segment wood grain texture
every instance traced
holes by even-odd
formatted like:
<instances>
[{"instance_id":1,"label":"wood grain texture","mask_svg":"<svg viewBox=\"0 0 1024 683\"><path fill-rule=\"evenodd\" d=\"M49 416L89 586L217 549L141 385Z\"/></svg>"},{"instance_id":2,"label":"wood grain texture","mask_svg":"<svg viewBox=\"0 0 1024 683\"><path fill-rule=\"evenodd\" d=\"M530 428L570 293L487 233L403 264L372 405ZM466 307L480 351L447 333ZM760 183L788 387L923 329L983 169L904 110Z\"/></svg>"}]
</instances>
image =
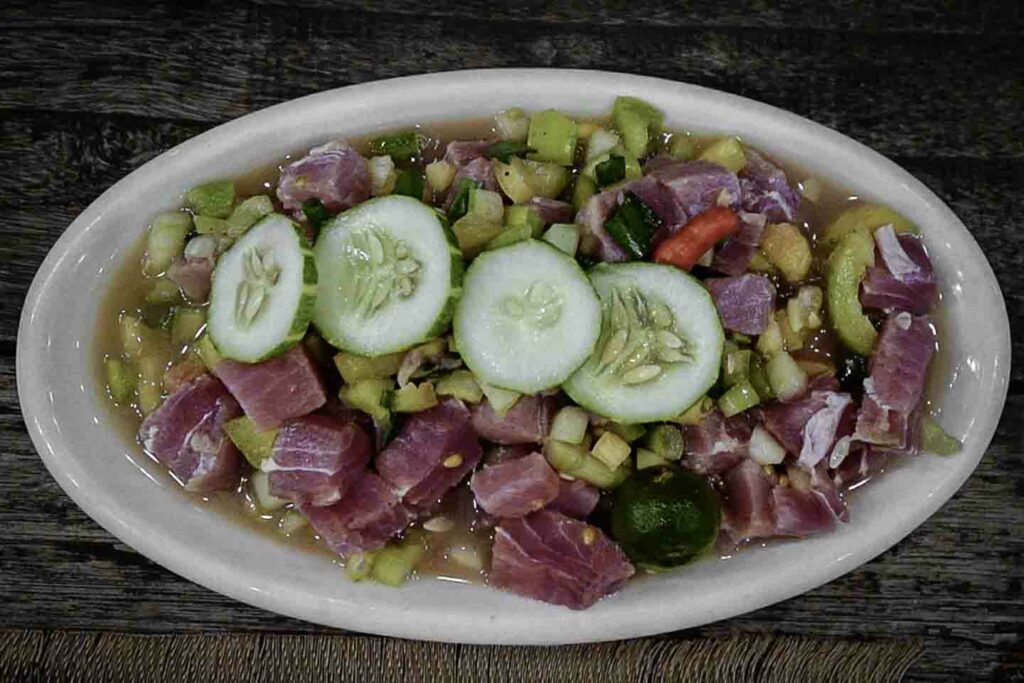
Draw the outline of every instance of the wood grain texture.
<instances>
[{"instance_id":1,"label":"wood grain texture","mask_svg":"<svg viewBox=\"0 0 1024 683\"><path fill-rule=\"evenodd\" d=\"M14 384L14 347L20 305L35 270L64 227L110 184L164 150L232 117L310 92L378 78L468 67L547 66L609 69L694 82L765 101L834 127L888 155L930 186L961 217L987 253L1003 288L1015 337L1012 394L996 439L981 465L958 495L916 532L875 561L820 589L758 612L691 632L685 636L766 633L843 637L920 637L927 650L908 680L1023 680L1022 573L1024 510L1024 382L1024 233L1017 224L1024 213L1024 139L1018 130L1024 115L1024 13L1019 2L879 1L781 2L671 2L636 3L522 2L509 7L478 0L418 5L393 0L332 3L315 0L246 3L6 2L0 8L0 315L0 559L0 627L119 629L140 632L248 630L304 633L326 629L266 613L201 589L157 567L105 533L73 504L45 472L24 430Z\"/></svg>"}]
</instances>

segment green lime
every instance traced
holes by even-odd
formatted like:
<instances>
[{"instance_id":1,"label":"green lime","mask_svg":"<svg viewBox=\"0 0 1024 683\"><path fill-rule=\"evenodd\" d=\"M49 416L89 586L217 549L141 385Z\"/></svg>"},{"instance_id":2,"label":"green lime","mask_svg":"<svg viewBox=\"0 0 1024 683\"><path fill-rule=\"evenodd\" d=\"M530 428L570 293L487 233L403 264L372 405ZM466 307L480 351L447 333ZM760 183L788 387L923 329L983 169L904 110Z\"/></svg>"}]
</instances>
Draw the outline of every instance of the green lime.
<instances>
[{"instance_id":1,"label":"green lime","mask_svg":"<svg viewBox=\"0 0 1024 683\"><path fill-rule=\"evenodd\" d=\"M718 495L706 479L683 469L649 469L638 471L616 489L611 512L611 532L626 553L638 566L650 570L658 570L685 564L712 547L717 539L721 518L720 502Z\"/></svg>"}]
</instances>

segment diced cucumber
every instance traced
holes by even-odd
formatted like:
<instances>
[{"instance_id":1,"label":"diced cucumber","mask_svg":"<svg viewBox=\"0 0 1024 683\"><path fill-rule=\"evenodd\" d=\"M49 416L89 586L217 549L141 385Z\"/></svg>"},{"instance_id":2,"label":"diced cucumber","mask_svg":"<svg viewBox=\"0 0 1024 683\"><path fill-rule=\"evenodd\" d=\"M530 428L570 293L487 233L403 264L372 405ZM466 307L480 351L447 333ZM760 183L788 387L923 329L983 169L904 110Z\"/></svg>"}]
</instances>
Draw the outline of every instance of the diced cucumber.
<instances>
[{"instance_id":1,"label":"diced cucumber","mask_svg":"<svg viewBox=\"0 0 1024 683\"><path fill-rule=\"evenodd\" d=\"M151 289L147 294L145 299L147 303L160 304L173 304L181 301L181 293L177 285L173 282L165 277L160 277L155 280Z\"/></svg>"},{"instance_id":2,"label":"diced cucumber","mask_svg":"<svg viewBox=\"0 0 1024 683\"><path fill-rule=\"evenodd\" d=\"M576 145L578 132L576 122L567 116L556 110L551 109L533 114L530 119L527 142L528 146L537 151L529 155L531 159L550 162L565 166L572 166Z\"/></svg>"},{"instance_id":3,"label":"diced cucumber","mask_svg":"<svg viewBox=\"0 0 1024 683\"><path fill-rule=\"evenodd\" d=\"M257 470L251 474L249 480L250 490L259 508L263 511L268 512L272 512L280 509L286 505L288 501L275 497L270 493L268 475L264 472Z\"/></svg>"},{"instance_id":4,"label":"diced cucumber","mask_svg":"<svg viewBox=\"0 0 1024 683\"><path fill-rule=\"evenodd\" d=\"M930 416L925 416L922 422L921 447L923 451L937 455L945 456L959 454L962 449L962 443L945 432L939 424Z\"/></svg>"},{"instance_id":5,"label":"diced cucumber","mask_svg":"<svg viewBox=\"0 0 1024 683\"><path fill-rule=\"evenodd\" d=\"M146 250L142 268L144 275L157 275L167 270L175 258L181 255L184 249L185 240L193 225L191 215L181 211L161 213L153 220L148 229Z\"/></svg>"},{"instance_id":6,"label":"diced cucumber","mask_svg":"<svg viewBox=\"0 0 1024 683\"><path fill-rule=\"evenodd\" d=\"M572 179L572 173L570 169L554 163L520 159L520 161L525 180L536 196L552 199L557 198L568 186Z\"/></svg>"},{"instance_id":7,"label":"diced cucumber","mask_svg":"<svg viewBox=\"0 0 1024 683\"><path fill-rule=\"evenodd\" d=\"M643 441L644 447L667 460L674 461L681 459L684 451L684 438L679 428L669 424L658 424L649 429Z\"/></svg>"},{"instance_id":8,"label":"diced cucumber","mask_svg":"<svg viewBox=\"0 0 1024 683\"><path fill-rule=\"evenodd\" d=\"M532 231L529 225L521 224L514 226L505 226L502 231L485 245L484 250L487 251L498 249L529 239L533 236Z\"/></svg>"},{"instance_id":9,"label":"diced cucumber","mask_svg":"<svg viewBox=\"0 0 1024 683\"><path fill-rule=\"evenodd\" d=\"M715 404L714 400L707 396L703 396L702 398L696 401L685 411L680 415L672 419L674 423L682 425L696 425L703 421L704 417L713 409Z\"/></svg>"},{"instance_id":10,"label":"diced cucumber","mask_svg":"<svg viewBox=\"0 0 1024 683\"><path fill-rule=\"evenodd\" d=\"M358 582L370 577L377 553L373 551L354 552L345 558L345 571L347 576L354 582Z\"/></svg>"},{"instance_id":11,"label":"diced cucumber","mask_svg":"<svg viewBox=\"0 0 1024 683\"><path fill-rule=\"evenodd\" d=\"M278 434L278 429L259 431L250 418L244 415L228 421L224 425L225 432L249 463L257 470L261 468L263 461L272 455L274 443Z\"/></svg>"},{"instance_id":12,"label":"diced cucumber","mask_svg":"<svg viewBox=\"0 0 1024 683\"><path fill-rule=\"evenodd\" d=\"M751 361L753 354L752 350L732 348L725 353L723 364L722 373L723 385L727 389L749 378Z\"/></svg>"},{"instance_id":13,"label":"diced cucumber","mask_svg":"<svg viewBox=\"0 0 1024 683\"><path fill-rule=\"evenodd\" d=\"M600 264L591 270L590 277L602 301L603 313L602 333L594 354L562 387L576 403L595 413L629 424L671 420L695 403L718 379L724 340L724 336L717 310L708 292L701 283L685 272L671 266L647 263Z\"/></svg>"},{"instance_id":14,"label":"diced cucumber","mask_svg":"<svg viewBox=\"0 0 1024 683\"><path fill-rule=\"evenodd\" d=\"M638 440L646 434L646 428L640 424L628 424L612 421L605 424L604 429L617 435L627 442L632 442Z\"/></svg>"},{"instance_id":15,"label":"diced cucumber","mask_svg":"<svg viewBox=\"0 0 1024 683\"><path fill-rule=\"evenodd\" d=\"M619 135L604 128L598 127L589 137L586 150L586 161L590 162L595 159L611 153L614 148L619 145L620 141Z\"/></svg>"},{"instance_id":16,"label":"diced cucumber","mask_svg":"<svg viewBox=\"0 0 1024 683\"><path fill-rule=\"evenodd\" d=\"M645 448L641 448L637 450L636 458L637 470L642 470L659 467L669 466L670 462L657 453Z\"/></svg>"},{"instance_id":17,"label":"diced cucumber","mask_svg":"<svg viewBox=\"0 0 1024 683\"><path fill-rule=\"evenodd\" d=\"M806 278L812 263L812 256L809 241L803 234L799 227L789 223L780 223L766 225L760 246L761 251L772 265L779 271L788 282L798 282Z\"/></svg>"},{"instance_id":18,"label":"diced cucumber","mask_svg":"<svg viewBox=\"0 0 1024 683\"><path fill-rule=\"evenodd\" d=\"M622 483L629 476L630 470L628 458L614 471L591 454L584 444L577 445L549 439L545 442L544 450L546 458L553 468L564 475L586 481L601 489L610 490Z\"/></svg>"},{"instance_id":19,"label":"diced cucumber","mask_svg":"<svg viewBox=\"0 0 1024 683\"><path fill-rule=\"evenodd\" d=\"M451 396L469 403L479 403L483 397L483 391L473 375L467 370L459 369L439 379L434 390L438 396Z\"/></svg>"},{"instance_id":20,"label":"diced cucumber","mask_svg":"<svg viewBox=\"0 0 1024 683\"><path fill-rule=\"evenodd\" d=\"M337 216L323 228L315 247L319 276L318 294L314 310L314 323L327 341L337 348L367 356L377 356L402 350L440 335L448 325L455 302L461 294L463 265L460 253L437 213L425 204L407 197L393 195L371 200Z\"/></svg>"},{"instance_id":21,"label":"diced cucumber","mask_svg":"<svg viewBox=\"0 0 1024 683\"><path fill-rule=\"evenodd\" d=\"M631 452L631 448L628 442L616 434L610 431L605 431L598 439L591 451L594 457L598 459L613 471L618 468L621 464L627 460Z\"/></svg>"},{"instance_id":22,"label":"diced cucumber","mask_svg":"<svg viewBox=\"0 0 1024 683\"><path fill-rule=\"evenodd\" d=\"M317 268L306 238L296 224L282 215L272 213L250 229L221 256L214 271L207 326L211 338L222 355L241 362L254 363L279 355L299 341L305 334L312 316L317 284Z\"/></svg>"},{"instance_id":23,"label":"diced cucumber","mask_svg":"<svg viewBox=\"0 0 1024 683\"><path fill-rule=\"evenodd\" d=\"M766 371L769 383L775 396L784 401L790 400L800 395L806 388L808 379L806 374L789 354L785 352L778 352L769 359L766 365Z\"/></svg>"},{"instance_id":24,"label":"diced cucumber","mask_svg":"<svg viewBox=\"0 0 1024 683\"><path fill-rule=\"evenodd\" d=\"M696 146L692 136L687 133L677 133L672 135L668 148L668 154L675 159L687 161L693 159L696 155Z\"/></svg>"},{"instance_id":25,"label":"diced cucumber","mask_svg":"<svg viewBox=\"0 0 1024 683\"><path fill-rule=\"evenodd\" d=\"M612 112L612 118L621 136L625 149L638 158L646 155L650 141L660 129L662 122L662 114L657 108L638 98L627 96L618 96L615 101Z\"/></svg>"},{"instance_id":26,"label":"diced cucumber","mask_svg":"<svg viewBox=\"0 0 1024 683\"><path fill-rule=\"evenodd\" d=\"M171 335L172 343L176 346L181 346L193 342L201 332L206 322L206 310L187 307L177 307L174 312L171 325Z\"/></svg>"},{"instance_id":27,"label":"diced cucumber","mask_svg":"<svg viewBox=\"0 0 1024 683\"><path fill-rule=\"evenodd\" d=\"M730 387L718 400L719 407L725 417L731 417L757 405L760 403L760 398L756 391L748 380L744 379Z\"/></svg>"},{"instance_id":28,"label":"diced cucumber","mask_svg":"<svg viewBox=\"0 0 1024 683\"><path fill-rule=\"evenodd\" d=\"M376 378L384 378L394 376L401 367L405 352L399 352L373 357L368 357L345 352L340 352L334 356L334 363L346 384L353 384L363 379Z\"/></svg>"},{"instance_id":29,"label":"diced cucumber","mask_svg":"<svg viewBox=\"0 0 1024 683\"><path fill-rule=\"evenodd\" d=\"M223 219L231 215L235 196L234 183L230 180L210 182L193 188L187 191L185 198L186 205L197 215Z\"/></svg>"},{"instance_id":30,"label":"diced cucumber","mask_svg":"<svg viewBox=\"0 0 1024 683\"><path fill-rule=\"evenodd\" d=\"M495 128L502 139L517 142L526 142L529 132L530 119L521 108L514 107L498 113L495 117Z\"/></svg>"},{"instance_id":31,"label":"diced cucumber","mask_svg":"<svg viewBox=\"0 0 1024 683\"><path fill-rule=\"evenodd\" d=\"M108 391L111 398L117 404L127 405L134 399L138 380L136 373L122 358L109 357L104 360L104 367Z\"/></svg>"},{"instance_id":32,"label":"diced cucumber","mask_svg":"<svg viewBox=\"0 0 1024 683\"><path fill-rule=\"evenodd\" d=\"M570 444L582 444L589 425L589 417L586 412L575 406L568 406L560 410L555 416L549 434L550 438Z\"/></svg>"},{"instance_id":33,"label":"diced cucumber","mask_svg":"<svg viewBox=\"0 0 1024 683\"><path fill-rule=\"evenodd\" d=\"M339 393L339 397L345 404L368 414L374 419L384 422L390 418L390 412L386 405L386 397L394 386L394 380L390 378L362 379L353 384L342 387Z\"/></svg>"},{"instance_id":34,"label":"diced cucumber","mask_svg":"<svg viewBox=\"0 0 1024 683\"><path fill-rule=\"evenodd\" d=\"M379 583L394 587L402 586L413 571L425 552L425 547L422 539L417 533L410 533L408 537L398 542L390 544L378 551L373 562L371 572L372 578Z\"/></svg>"},{"instance_id":35,"label":"diced cucumber","mask_svg":"<svg viewBox=\"0 0 1024 683\"><path fill-rule=\"evenodd\" d=\"M427 183L431 190L436 194L446 191L454 180L457 170L454 164L441 160L429 163L425 168L425 175Z\"/></svg>"},{"instance_id":36,"label":"diced cucumber","mask_svg":"<svg viewBox=\"0 0 1024 683\"><path fill-rule=\"evenodd\" d=\"M718 140L710 145L699 155L699 159L705 160L722 166L733 173L737 173L746 165L747 161L742 145L736 137L726 137Z\"/></svg>"},{"instance_id":37,"label":"diced cucumber","mask_svg":"<svg viewBox=\"0 0 1024 683\"><path fill-rule=\"evenodd\" d=\"M515 205L505 207L504 216L504 223L507 228L514 228L523 227L528 229L530 236L535 237L539 237L544 227L544 222L536 211L529 206Z\"/></svg>"},{"instance_id":38,"label":"diced cucumber","mask_svg":"<svg viewBox=\"0 0 1024 683\"><path fill-rule=\"evenodd\" d=\"M208 334L203 334L198 341L196 348L203 365L212 372L223 357L217 349L212 340Z\"/></svg>"},{"instance_id":39,"label":"diced cucumber","mask_svg":"<svg viewBox=\"0 0 1024 683\"><path fill-rule=\"evenodd\" d=\"M389 194L394 190L398 175L396 171L394 162L391 157L387 155L371 157L367 162L371 181L371 194L374 196L383 196Z\"/></svg>"},{"instance_id":40,"label":"diced cucumber","mask_svg":"<svg viewBox=\"0 0 1024 683\"><path fill-rule=\"evenodd\" d=\"M201 235L207 235L219 238L227 237L228 223L226 219L217 218L206 216L198 215L194 217L194 223L196 232Z\"/></svg>"},{"instance_id":41,"label":"diced cucumber","mask_svg":"<svg viewBox=\"0 0 1024 683\"><path fill-rule=\"evenodd\" d=\"M392 393L390 407L394 412L405 413L421 412L438 405L438 401L433 383L428 381L417 385L409 383Z\"/></svg>"},{"instance_id":42,"label":"diced cucumber","mask_svg":"<svg viewBox=\"0 0 1024 683\"><path fill-rule=\"evenodd\" d=\"M874 204L858 204L847 209L826 227L821 236L821 245L828 251L835 247L849 232L862 231L872 233L878 228L892 223L897 233L915 233L919 232L918 228L911 222L893 210L885 206Z\"/></svg>"},{"instance_id":43,"label":"diced cucumber","mask_svg":"<svg viewBox=\"0 0 1024 683\"><path fill-rule=\"evenodd\" d=\"M600 304L585 275L574 260L546 243L531 239L481 255L467 270L464 296L456 310L453 329L462 358L478 378L493 385L526 393L533 393L559 385L591 354L600 332Z\"/></svg>"},{"instance_id":44,"label":"diced cucumber","mask_svg":"<svg viewBox=\"0 0 1024 683\"><path fill-rule=\"evenodd\" d=\"M766 370L766 362L760 353L754 353L751 357L750 362L748 379L758 395L763 400L768 400L776 397L771 387Z\"/></svg>"},{"instance_id":45,"label":"diced cucumber","mask_svg":"<svg viewBox=\"0 0 1024 683\"><path fill-rule=\"evenodd\" d=\"M272 200L267 195L255 195L246 199L233 209L225 224L227 237L236 238L240 236L264 217L272 213L274 209Z\"/></svg>"},{"instance_id":46,"label":"diced cucumber","mask_svg":"<svg viewBox=\"0 0 1024 683\"><path fill-rule=\"evenodd\" d=\"M572 203L575 211L579 211L586 203L589 199L597 193L597 186L595 181L589 177L581 174L576 176L572 196Z\"/></svg>"},{"instance_id":47,"label":"diced cucumber","mask_svg":"<svg viewBox=\"0 0 1024 683\"><path fill-rule=\"evenodd\" d=\"M519 392L505 389L482 382L478 381L483 395L486 396L493 410L499 417L503 416L512 408L523 394Z\"/></svg>"},{"instance_id":48,"label":"diced cucumber","mask_svg":"<svg viewBox=\"0 0 1024 683\"><path fill-rule=\"evenodd\" d=\"M282 515L278 524L278 532L287 536L293 535L308 525L308 519L300 512L296 510L288 510Z\"/></svg>"},{"instance_id":49,"label":"diced cucumber","mask_svg":"<svg viewBox=\"0 0 1024 683\"><path fill-rule=\"evenodd\" d=\"M163 379L168 363L166 355L159 353L152 353L141 356L137 361L137 365L139 372L139 381L137 389L139 408L144 415L148 415L157 409L163 400Z\"/></svg>"},{"instance_id":50,"label":"diced cucumber","mask_svg":"<svg viewBox=\"0 0 1024 683\"><path fill-rule=\"evenodd\" d=\"M578 228L573 224L553 224L544 234L542 239L568 255L574 257L578 248L580 237Z\"/></svg>"}]
</instances>

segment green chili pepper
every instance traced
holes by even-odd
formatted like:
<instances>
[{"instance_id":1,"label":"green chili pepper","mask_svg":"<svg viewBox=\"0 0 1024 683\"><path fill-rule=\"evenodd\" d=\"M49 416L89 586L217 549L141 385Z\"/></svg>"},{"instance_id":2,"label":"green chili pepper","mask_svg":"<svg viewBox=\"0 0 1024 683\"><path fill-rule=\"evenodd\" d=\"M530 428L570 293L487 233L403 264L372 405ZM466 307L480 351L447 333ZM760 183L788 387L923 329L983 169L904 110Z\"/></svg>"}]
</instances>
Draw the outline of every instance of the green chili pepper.
<instances>
[{"instance_id":1,"label":"green chili pepper","mask_svg":"<svg viewBox=\"0 0 1024 683\"><path fill-rule=\"evenodd\" d=\"M660 218L641 200L634 193L626 192L621 204L604 226L606 231L628 252L635 258L640 259L645 258L651 253L651 241L656 231L661 225Z\"/></svg>"}]
</instances>

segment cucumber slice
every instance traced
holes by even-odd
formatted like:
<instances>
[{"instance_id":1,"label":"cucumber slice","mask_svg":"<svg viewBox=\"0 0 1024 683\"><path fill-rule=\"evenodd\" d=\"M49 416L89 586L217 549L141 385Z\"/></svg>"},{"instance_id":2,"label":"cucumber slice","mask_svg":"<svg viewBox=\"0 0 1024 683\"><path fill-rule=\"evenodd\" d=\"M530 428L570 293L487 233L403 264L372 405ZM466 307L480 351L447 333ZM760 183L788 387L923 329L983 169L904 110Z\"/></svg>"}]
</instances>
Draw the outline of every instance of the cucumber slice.
<instances>
[{"instance_id":1,"label":"cucumber slice","mask_svg":"<svg viewBox=\"0 0 1024 683\"><path fill-rule=\"evenodd\" d=\"M213 276L207 328L215 347L223 356L242 362L255 363L283 353L303 337L311 319L316 290L317 271L309 244L297 226L288 218L279 214L271 214L261 220L233 244L218 260Z\"/></svg>"},{"instance_id":2,"label":"cucumber slice","mask_svg":"<svg viewBox=\"0 0 1024 683\"><path fill-rule=\"evenodd\" d=\"M314 310L314 322L324 338L335 347L365 356L377 356L403 350L437 336L446 329L461 288L463 269L461 253L437 212L414 198L390 195L366 202L337 216L322 228L314 250L320 275L317 301Z\"/></svg>"},{"instance_id":3,"label":"cucumber slice","mask_svg":"<svg viewBox=\"0 0 1024 683\"><path fill-rule=\"evenodd\" d=\"M603 330L595 353L562 387L575 402L591 411L623 423L639 423L668 420L679 415L704 395L718 377L725 336L713 300L700 282L681 270L665 265L646 263L601 264L591 270L591 279L603 305Z\"/></svg>"},{"instance_id":4,"label":"cucumber slice","mask_svg":"<svg viewBox=\"0 0 1024 683\"><path fill-rule=\"evenodd\" d=\"M576 261L545 242L530 239L480 255L467 271L463 298L457 307L453 330L461 357L483 383L530 394L559 385L589 357L600 334L601 320L600 303L586 276Z\"/></svg>"}]
</instances>

